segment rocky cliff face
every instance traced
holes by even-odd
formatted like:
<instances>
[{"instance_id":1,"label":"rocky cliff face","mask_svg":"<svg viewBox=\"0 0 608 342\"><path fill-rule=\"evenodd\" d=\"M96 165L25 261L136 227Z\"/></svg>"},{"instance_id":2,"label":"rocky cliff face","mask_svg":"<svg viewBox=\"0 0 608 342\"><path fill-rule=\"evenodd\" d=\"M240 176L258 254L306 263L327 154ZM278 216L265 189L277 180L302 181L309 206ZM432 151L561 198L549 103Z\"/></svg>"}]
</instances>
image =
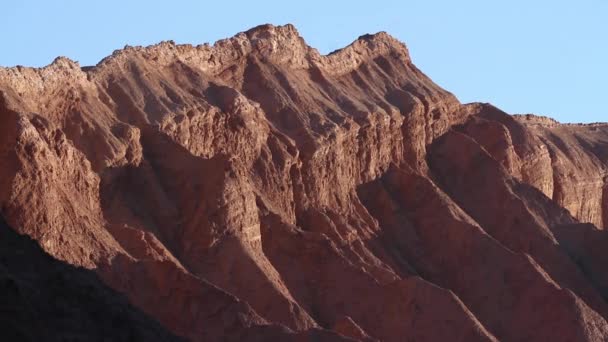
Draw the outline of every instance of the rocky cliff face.
<instances>
[{"instance_id":1,"label":"rocky cliff face","mask_svg":"<svg viewBox=\"0 0 608 342\"><path fill-rule=\"evenodd\" d=\"M192 46L165 42L151 47L126 47L92 67L83 68L63 57L43 69L20 68L0 69L0 206L2 216L20 233L34 238L46 252L67 263L95 270L108 285L128 296L129 301L176 334L193 341L234 340L489 341L602 341L608 339L608 278L604 277L607 257L608 187L605 180L608 160L608 125L566 125L533 116L510 116L487 104L460 104L454 96L437 86L413 65L405 46L385 33L363 36L347 47L326 56L307 46L292 26L265 25L210 45Z\"/></svg>"}]
</instances>

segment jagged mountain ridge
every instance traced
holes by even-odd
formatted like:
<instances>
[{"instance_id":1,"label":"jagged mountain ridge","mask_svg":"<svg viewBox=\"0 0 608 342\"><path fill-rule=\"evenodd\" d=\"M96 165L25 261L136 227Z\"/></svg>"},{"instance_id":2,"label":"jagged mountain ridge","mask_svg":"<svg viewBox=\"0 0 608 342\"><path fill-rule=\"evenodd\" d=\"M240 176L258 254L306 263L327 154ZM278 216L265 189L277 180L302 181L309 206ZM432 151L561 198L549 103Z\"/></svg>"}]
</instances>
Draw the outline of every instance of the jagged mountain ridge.
<instances>
[{"instance_id":1,"label":"jagged mountain ridge","mask_svg":"<svg viewBox=\"0 0 608 342\"><path fill-rule=\"evenodd\" d=\"M131 302L177 334L193 340L219 340L230 334L236 338L312 338L398 341L405 340L513 340L598 341L608 338L607 280L602 274L606 236L602 229L608 213L606 182L608 127L536 124L530 117L512 117L487 104L460 104L453 95L437 86L412 64L406 46L384 33L363 36L345 48L325 57L306 45L293 26L264 25L209 46L176 45L168 42L145 48L127 48L86 69L63 57L43 69L21 68L0 69L0 209L11 226L37 240L43 249L62 261L96 270L111 287L126 294Z\"/></svg>"}]
</instances>

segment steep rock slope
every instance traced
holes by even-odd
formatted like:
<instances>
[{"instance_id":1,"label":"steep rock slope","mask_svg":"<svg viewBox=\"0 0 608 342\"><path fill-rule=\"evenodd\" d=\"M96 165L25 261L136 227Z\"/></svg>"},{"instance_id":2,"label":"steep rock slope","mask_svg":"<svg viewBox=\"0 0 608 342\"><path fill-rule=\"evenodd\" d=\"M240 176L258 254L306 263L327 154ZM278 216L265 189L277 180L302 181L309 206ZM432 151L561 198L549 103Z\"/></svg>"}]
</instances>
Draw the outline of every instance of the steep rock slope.
<instances>
[{"instance_id":1,"label":"steep rock slope","mask_svg":"<svg viewBox=\"0 0 608 342\"><path fill-rule=\"evenodd\" d=\"M541 118L529 115L525 116L516 116L517 120L525 125L527 129L541 141L549 152L552 173L554 181L554 189L551 197L560 205L565 208L578 219L583 222L591 223L602 229L608 226L608 164L608 124L560 124Z\"/></svg>"},{"instance_id":2,"label":"steep rock slope","mask_svg":"<svg viewBox=\"0 0 608 342\"><path fill-rule=\"evenodd\" d=\"M605 175L607 133L603 126L565 126L527 117L514 118L487 104L461 105L454 96L437 86L413 65L405 46L385 33L362 36L346 48L324 56L306 45L293 26L264 25L208 46L175 45L171 41L148 47L126 47L92 67L82 68L64 57L41 69L22 68L0 69L0 209L13 227L37 240L42 248L60 260L95 270L107 283L175 333L195 341L233 339L477 341L507 340L600 341L608 339L608 284L602 270L607 239L603 227L607 211Z\"/></svg>"},{"instance_id":3,"label":"steep rock slope","mask_svg":"<svg viewBox=\"0 0 608 342\"><path fill-rule=\"evenodd\" d=\"M83 269L79 269L56 260L43 252L37 244L28 237L20 236L5 224L4 220L0 217L0 282L2 303L0 305L0 326L3 340L10 341L101 341L105 340L120 341L182 341L161 327L158 323L128 304L127 299L105 286L93 272Z\"/></svg>"}]
</instances>

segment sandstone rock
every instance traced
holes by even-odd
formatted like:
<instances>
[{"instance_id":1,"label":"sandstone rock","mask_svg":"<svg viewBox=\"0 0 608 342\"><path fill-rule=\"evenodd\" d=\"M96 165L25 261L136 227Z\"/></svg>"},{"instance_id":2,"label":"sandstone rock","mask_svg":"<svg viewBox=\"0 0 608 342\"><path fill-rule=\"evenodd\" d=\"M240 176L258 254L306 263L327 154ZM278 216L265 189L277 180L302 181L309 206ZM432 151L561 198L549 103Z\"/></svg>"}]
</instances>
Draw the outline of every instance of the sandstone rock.
<instances>
[{"instance_id":1,"label":"sandstone rock","mask_svg":"<svg viewBox=\"0 0 608 342\"><path fill-rule=\"evenodd\" d=\"M342 316L344 317L340 318L335 322L332 330L336 331L342 335L350 337L358 340L365 341L377 341L368 336L351 318L347 316Z\"/></svg>"},{"instance_id":2,"label":"sandstone rock","mask_svg":"<svg viewBox=\"0 0 608 342\"><path fill-rule=\"evenodd\" d=\"M606 239L603 229L608 218L607 184L608 125L563 125L545 117L511 116L488 104L461 104L453 95L439 87L414 66L405 45L385 33L361 36L349 46L325 56L307 45L293 26L263 25L211 45L190 46L166 42L147 47L124 47L94 66L84 68L64 57L43 68L0 68L0 212L19 233L31 236L48 253L61 261L95 270L108 285L127 296L130 302L177 335L195 341L236 340L489 341L598 341L607 339L608 297L605 273Z\"/></svg>"},{"instance_id":3,"label":"sandstone rock","mask_svg":"<svg viewBox=\"0 0 608 342\"><path fill-rule=\"evenodd\" d=\"M0 218L0 284L1 294L0 327L3 340L10 341L60 341L71 340L154 341L182 341L162 327L157 322L129 304L125 297L107 287L92 271L72 266L56 260L41 250L37 243L26 236L20 236Z\"/></svg>"}]
</instances>

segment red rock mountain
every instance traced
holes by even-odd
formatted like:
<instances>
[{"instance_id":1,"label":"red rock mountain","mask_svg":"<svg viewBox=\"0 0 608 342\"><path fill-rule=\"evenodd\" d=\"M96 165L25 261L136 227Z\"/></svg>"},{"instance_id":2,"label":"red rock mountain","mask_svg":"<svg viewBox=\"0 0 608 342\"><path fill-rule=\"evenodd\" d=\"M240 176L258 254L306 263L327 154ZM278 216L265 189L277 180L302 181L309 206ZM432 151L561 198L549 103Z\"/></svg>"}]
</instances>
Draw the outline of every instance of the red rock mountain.
<instances>
[{"instance_id":1,"label":"red rock mountain","mask_svg":"<svg viewBox=\"0 0 608 342\"><path fill-rule=\"evenodd\" d=\"M90 68L61 57L42 69L20 67L0 69L0 213L10 226L35 240L45 252L65 263L94 270L104 283L127 297L130 303L176 335L192 341L244 340L348 341L608 341L608 196L608 124L566 125L533 115L511 116L488 104L461 104L453 95L439 87L413 65L405 45L385 33L363 36L345 48L324 56L305 44L293 26L264 25L212 45L191 46L165 42L149 47L126 47Z\"/></svg>"}]
</instances>

